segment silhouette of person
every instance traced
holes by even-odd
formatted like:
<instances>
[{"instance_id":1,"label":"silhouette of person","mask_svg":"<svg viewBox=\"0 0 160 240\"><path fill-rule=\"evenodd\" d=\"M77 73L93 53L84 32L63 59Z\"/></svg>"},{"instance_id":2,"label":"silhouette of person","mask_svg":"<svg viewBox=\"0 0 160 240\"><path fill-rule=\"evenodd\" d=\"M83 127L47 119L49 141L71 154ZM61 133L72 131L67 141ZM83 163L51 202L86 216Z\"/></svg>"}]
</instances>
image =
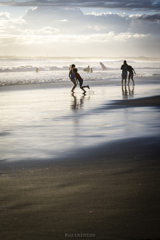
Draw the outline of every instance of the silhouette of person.
<instances>
[{"instance_id":1,"label":"silhouette of person","mask_svg":"<svg viewBox=\"0 0 160 240\"><path fill-rule=\"evenodd\" d=\"M73 69L76 67L74 66L76 65L72 64L69 69L69 77L73 84L74 85L72 89L71 88L71 92L74 92L74 90L76 87L77 86L76 81L74 76Z\"/></svg>"},{"instance_id":2,"label":"silhouette of person","mask_svg":"<svg viewBox=\"0 0 160 240\"><path fill-rule=\"evenodd\" d=\"M128 76L128 86L130 82L130 78L132 80L134 86L136 84L134 83L133 74L136 74L135 70L132 68L133 67L128 65L127 70L129 72L129 76ZM134 72L134 73L133 73Z\"/></svg>"},{"instance_id":3,"label":"silhouette of person","mask_svg":"<svg viewBox=\"0 0 160 240\"><path fill-rule=\"evenodd\" d=\"M79 74L77 68L75 68L73 69L74 75L74 77L78 80L80 84L80 88L82 89L85 94L87 92L83 89L86 88L90 89L89 85L85 86L81 86L83 85L83 80Z\"/></svg>"},{"instance_id":4,"label":"silhouette of person","mask_svg":"<svg viewBox=\"0 0 160 240\"><path fill-rule=\"evenodd\" d=\"M125 80L125 84L126 86L127 74L127 68L128 66L126 60L124 60L124 64L121 66L122 74L122 86L123 84L123 80Z\"/></svg>"}]
</instances>

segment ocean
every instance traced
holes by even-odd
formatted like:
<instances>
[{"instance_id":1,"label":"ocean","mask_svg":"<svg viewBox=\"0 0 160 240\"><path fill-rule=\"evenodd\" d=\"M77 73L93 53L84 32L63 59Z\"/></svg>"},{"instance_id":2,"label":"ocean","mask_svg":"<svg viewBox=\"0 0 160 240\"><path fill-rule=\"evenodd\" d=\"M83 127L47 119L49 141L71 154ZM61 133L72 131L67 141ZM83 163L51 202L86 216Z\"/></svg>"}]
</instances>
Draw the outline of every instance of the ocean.
<instances>
[{"instance_id":1,"label":"ocean","mask_svg":"<svg viewBox=\"0 0 160 240\"><path fill-rule=\"evenodd\" d=\"M103 59L103 61L100 59L47 59L24 59L16 58L14 59L0 59L0 85L4 86L7 85L25 84L48 83L55 83L59 82L61 83L70 81L68 77L69 66L74 63L78 69L79 72L84 80L93 82L94 81L112 81L112 83L119 81L121 78L121 72L120 68L123 63L123 60L111 60ZM128 64L134 68L136 72L136 78L148 77L155 76L160 76L160 62L138 61L128 61ZM83 70L89 66L93 69L93 73L88 73ZM107 69L106 71L103 71L100 65L100 62L103 62ZM36 68L40 69L38 73L36 73Z\"/></svg>"}]
</instances>

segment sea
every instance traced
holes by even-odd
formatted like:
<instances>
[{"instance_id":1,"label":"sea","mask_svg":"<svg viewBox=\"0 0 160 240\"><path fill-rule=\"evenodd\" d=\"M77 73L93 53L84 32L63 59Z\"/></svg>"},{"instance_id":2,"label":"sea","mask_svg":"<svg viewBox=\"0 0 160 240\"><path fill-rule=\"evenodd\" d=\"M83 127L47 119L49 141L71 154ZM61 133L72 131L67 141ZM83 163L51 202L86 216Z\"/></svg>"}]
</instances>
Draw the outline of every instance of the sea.
<instances>
[{"instance_id":1,"label":"sea","mask_svg":"<svg viewBox=\"0 0 160 240\"><path fill-rule=\"evenodd\" d=\"M83 58L67 59L56 58L52 59L44 58L29 58L31 59L18 58L4 59L0 59L0 85L3 86L8 85L27 84L46 83L69 82L68 74L70 65L75 64L79 72L82 76L84 80L91 81L103 81L112 80L113 82L121 78L121 72L120 68L123 63L123 60L93 59ZM152 61L131 61L131 60L127 62L135 69L136 73L136 78L156 76L160 76L160 62ZM92 73L90 72L88 73L83 70L89 66L92 68ZM103 71L103 70L100 64L101 61L105 65L107 70ZM35 71L38 67L38 73Z\"/></svg>"}]
</instances>

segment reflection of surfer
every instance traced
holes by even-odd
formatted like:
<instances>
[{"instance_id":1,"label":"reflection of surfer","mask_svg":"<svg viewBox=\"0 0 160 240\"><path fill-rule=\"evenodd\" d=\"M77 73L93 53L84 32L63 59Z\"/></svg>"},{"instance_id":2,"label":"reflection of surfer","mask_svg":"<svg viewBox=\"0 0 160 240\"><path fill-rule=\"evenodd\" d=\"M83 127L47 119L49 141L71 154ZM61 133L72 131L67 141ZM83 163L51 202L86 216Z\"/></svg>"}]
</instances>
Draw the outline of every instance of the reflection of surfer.
<instances>
[{"instance_id":1,"label":"reflection of surfer","mask_svg":"<svg viewBox=\"0 0 160 240\"><path fill-rule=\"evenodd\" d=\"M134 84L131 90L129 85L128 84L129 95L132 96L134 95Z\"/></svg>"},{"instance_id":2,"label":"reflection of surfer","mask_svg":"<svg viewBox=\"0 0 160 240\"><path fill-rule=\"evenodd\" d=\"M131 90L129 84L128 87L128 92L127 89L126 84L124 87L122 84L122 95L126 98L128 98L128 96L131 97L133 97L134 93L134 85L132 89Z\"/></svg>"},{"instance_id":3,"label":"reflection of surfer","mask_svg":"<svg viewBox=\"0 0 160 240\"><path fill-rule=\"evenodd\" d=\"M72 108L75 112L76 111L79 109L83 108L84 103L84 99L86 102L86 100L90 100L90 96L89 95L86 99L86 95L84 94L79 98L81 99L77 99L77 98L73 92L71 95L73 98L71 104L70 108L71 106L71 110Z\"/></svg>"},{"instance_id":4,"label":"reflection of surfer","mask_svg":"<svg viewBox=\"0 0 160 240\"><path fill-rule=\"evenodd\" d=\"M128 93L126 85L124 87L122 84L122 95L126 98L127 97L128 99Z\"/></svg>"},{"instance_id":5,"label":"reflection of surfer","mask_svg":"<svg viewBox=\"0 0 160 240\"><path fill-rule=\"evenodd\" d=\"M72 93L73 101L71 105L71 109L76 110L82 108L83 106L85 96L82 96L79 101L79 102L78 104L77 97L73 94L75 93Z\"/></svg>"},{"instance_id":6,"label":"reflection of surfer","mask_svg":"<svg viewBox=\"0 0 160 240\"><path fill-rule=\"evenodd\" d=\"M74 85L71 91L72 92L74 92L74 90L76 87L77 86L74 75L73 70L75 67L75 66L76 65L72 64L69 69L70 70L69 73L69 77L70 79Z\"/></svg>"},{"instance_id":7,"label":"reflection of surfer","mask_svg":"<svg viewBox=\"0 0 160 240\"><path fill-rule=\"evenodd\" d=\"M76 108L77 110L77 104L78 106L77 101L77 97L73 94L75 93L72 93L73 101L71 105L71 109L75 110Z\"/></svg>"}]
</instances>

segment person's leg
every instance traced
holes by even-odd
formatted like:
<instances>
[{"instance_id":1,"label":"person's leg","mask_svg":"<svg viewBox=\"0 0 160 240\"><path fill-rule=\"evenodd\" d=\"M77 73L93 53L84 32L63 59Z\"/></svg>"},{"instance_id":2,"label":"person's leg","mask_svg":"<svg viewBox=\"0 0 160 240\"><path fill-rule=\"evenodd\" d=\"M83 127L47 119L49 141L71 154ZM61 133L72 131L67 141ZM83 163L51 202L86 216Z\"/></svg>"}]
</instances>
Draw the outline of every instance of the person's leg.
<instances>
[{"instance_id":1,"label":"person's leg","mask_svg":"<svg viewBox=\"0 0 160 240\"><path fill-rule=\"evenodd\" d=\"M123 87L123 77L121 81L122 85Z\"/></svg>"},{"instance_id":2,"label":"person's leg","mask_svg":"<svg viewBox=\"0 0 160 240\"><path fill-rule=\"evenodd\" d=\"M84 93L87 92L83 89L87 86L82 87L84 86L82 86L83 84L83 80L81 80L80 83L80 87L83 91Z\"/></svg>"},{"instance_id":3,"label":"person's leg","mask_svg":"<svg viewBox=\"0 0 160 240\"><path fill-rule=\"evenodd\" d=\"M89 85L85 86L83 86L83 88L87 88L90 89Z\"/></svg>"},{"instance_id":4,"label":"person's leg","mask_svg":"<svg viewBox=\"0 0 160 240\"><path fill-rule=\"evenodd\" d=\"M80 86L80 88L84 91L82 92L86 93L86 90L85 92L84 87Z\"/></svg>"},{"instance_id":5,"label":"person's leg","mask_svg":"<svg viewBox=\"0 0 160 240\"><path fill-rule=\"evenodd\" d=\"M76 86L76 81L73 79L72 81L74 85L71 91L72 92L73 92L77 85Z\"/></svg>"},{"instance_id":6,"label":"person's leg","mask_svg":"<svg viewBox=\"0 0 160 240\"><path fill-rule=\"evenodd\" d=\"M131 78L134 86L133 74L133 70L131 73Z\"/></svg>"},{"instance_id":7,"label":"person's leg","mask_svg":"<svg viewBox=\"0 0 160 240\"><path fill-rule=\"evenodd\" d=\"M75 83L71 91L72 92L74 92L75 87L76 89L76 85Z\"/></svg>"},{"instance_id":8,"label":"person's leg","mask_svg":"<svg viewBox=\"0 0 160 240\"><path fill-rule=\"evenodd\" d=\"M124 74L122 73L121 77L122 75L122 81L121 82L123 87L123 81L125 78Z\"/></svg>"},{"instance_id":9,"label":"person's leg","mask_svg":"<svg viewBox=\"0 0 160 240\"><path fill-rule=\"evenodd\" d=\"M128 86L130 83L130 77L128 77Z\"/></svg>"}]
</instances>

